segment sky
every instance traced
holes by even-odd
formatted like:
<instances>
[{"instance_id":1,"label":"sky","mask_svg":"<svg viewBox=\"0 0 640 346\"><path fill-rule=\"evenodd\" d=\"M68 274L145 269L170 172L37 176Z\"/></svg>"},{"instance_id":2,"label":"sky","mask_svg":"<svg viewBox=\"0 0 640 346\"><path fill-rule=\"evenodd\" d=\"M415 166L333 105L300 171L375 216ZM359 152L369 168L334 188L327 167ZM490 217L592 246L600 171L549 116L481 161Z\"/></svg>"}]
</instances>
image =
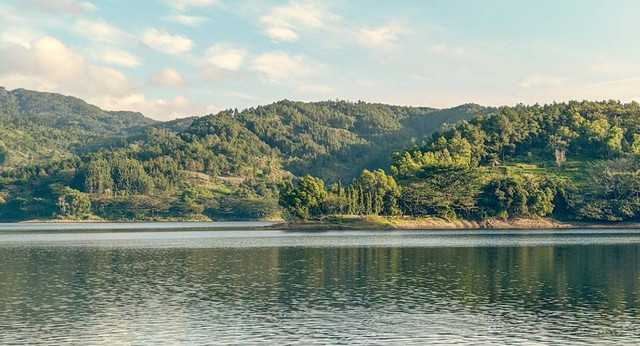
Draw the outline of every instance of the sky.
<instances>
[{"instance_id":1,"label":"sky","mask_svg":"<svg viewBox=\"0 0 640 346\"><path fill-rule=\"evenodd\" d=\"M230 108L241 109L284 99L306 101L337 99L444 108L466 103L476 103L489 106L559 102L570 100L601 100L640 101L640 21L636 20L640 0L548 0L526 1L500 0L397 0L393 1L335 0L267 1L245 0L0 0L0 85L8 89L22 88L73 95L107 110L132 110L160 120L207 114Z\"/></svg>"}]
</instances>

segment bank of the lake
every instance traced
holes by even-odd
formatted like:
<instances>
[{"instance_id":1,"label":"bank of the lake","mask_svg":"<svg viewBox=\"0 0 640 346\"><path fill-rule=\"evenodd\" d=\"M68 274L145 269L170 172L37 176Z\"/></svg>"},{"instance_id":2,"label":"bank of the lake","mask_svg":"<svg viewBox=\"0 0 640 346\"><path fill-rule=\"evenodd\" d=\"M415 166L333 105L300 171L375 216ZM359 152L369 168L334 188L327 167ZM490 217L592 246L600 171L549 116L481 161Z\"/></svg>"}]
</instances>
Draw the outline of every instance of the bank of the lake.
<instances>
[{"instance_id":1,"label":"bank of the lake","mask_svg":"<svg viewBox=\"0 0 640 346\"><path fill-rule=\"evenodd\" d=\"M0 223L0 233L5 232L63 232L67 231L76 232L114 231L133 232L166 231L215 231L238 230L257 230L266 229L277 224L276 222L260 221L203 221L181 222L141 222L30 222L8 223Z\"/></svg>"},{"instance_id":2,"label":"bank of the lake","mask_svg":"<svg viewBox=\"0 0 640 346\"><path fill-rule=\"evenodd\" d=\"M617 222L611 223L567 222L548 218L530 219L523 218L508 220L490 219L481 221L467 220L449 220L433 217L418 218L404 217L360 216L330 216L320 220L298 221L292 221L277 223L266 228L275 229L318 230L414 230L479 229L581 229L585 228L596 229L619 229L633 229L640 228L640 223L634 222Z\"/></svg>"},{"instance_id":3,"label":"bank of the lake","mask_svg":"<svg viewBox=\"0 0 640 346\"><path fill-rule=\"evenodd\" d=\"M37 224L45 225L50 224L76 224L80 227L84 224L100 224L107 228L112 226L116 229L128 229L127 225L134 225L133 229L137 229L139 225L155 225L161 228L171 225L182 225L176 228L217 228L217 224L249 224L254 225L249 229L262 230L374 230L441 230L464 229L614 229L640 229L640 222L622 222L600 223L568 221L561 221L549 218L541 218L535 219L521 218L508 220L490 219L481 221L460 219L456 220L450 220L434 217L417 218L413 217L358 216L348 215L332 215L319 220L306 220L285 221L281 219L233 220L190 219L186 218L147 220L107 220L98 218L84 219L50 219L28 220L12 224L32 225Z\"/></svg>"}]
</instances>

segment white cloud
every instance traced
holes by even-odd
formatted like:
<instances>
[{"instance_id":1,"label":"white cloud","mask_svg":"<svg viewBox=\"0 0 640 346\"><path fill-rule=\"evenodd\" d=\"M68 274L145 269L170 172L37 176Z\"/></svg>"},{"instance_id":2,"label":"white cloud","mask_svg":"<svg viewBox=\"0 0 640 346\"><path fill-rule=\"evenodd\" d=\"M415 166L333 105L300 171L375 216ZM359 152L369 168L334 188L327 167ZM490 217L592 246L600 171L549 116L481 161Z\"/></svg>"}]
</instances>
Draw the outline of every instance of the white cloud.
<instances>
[{"instance_id":1,"label":"white cloud","mask_svg":"<svg viewBox=\"0 0 640 346\"><path fill-rule=\"evenodd\" d=\"M261 54L254 59L251 64L251 69L260 75L263 81L268 83L283 84L298 84L307 77L315 75L323 66L312 61L302 54L293 55L283 52L276 51Z\"/></svg>"},{"instance_id":2,"label":"white cloud","mask_svg":"<svg viewBox=\"0 0 640 346\"><path fill-rule=\"evenodd\" d=\"M522 88L529 88L545 86L555 86L559 85L565 81L565 79L561 77L556 76L547 74L537 74L529 77L521 81L518 85Z\"/></svg>"},{"instance_id":3,"label":"white cloud","mask_svg":"<svg viewBox=\"0 0 640 346\"><path fill-rule=\"evenodd\" d=\"M92 99L90 101L108 110L135 110L155 119L164 121L193 116L200 116L220 111L216 106L197 103L192 103L186 96L179 95L171 99L147 99L145 95L137 93L123 98L113 98L109 97Z\"/></svg>"},{"instance_id":4,"label":"white cloud","mask_svg":"<svg viewBox=\"0 0 640 346\"><path fill-rule=\"evenodd\" d=\"M123 34L119 29L109 24L102 20L98 21L93 21L81 20L76 23L75 28L76 32L80 34L88 37L93 40L107 41L116 39Z\"/></svg>"},{"instance_id":5,"label":"white cloud","mask_svg":"<svg viewBox=\"0 0 640 346\"><path fill-rule=\"evenodd\" d=\"M31 4L41 11L49 12L53 12L71 14L79 14L85 12L92 11L98 8L90 2L84 2L73 0L30 0Z\"/></svg>"},{"instance_id":6,"label":"white cloud","mask_svg":"<svg viewBox=\"0 0 640 346\"><path fill-rule=\"evenodd\" d=\"M177 71L174 69L168 68L158 72L151 77L150 80L153 84L161 86L184 87L188 85L187 80Z\"/></svg>"},{"instance_id":7,"label":"white cloud","mask_svg":"<svg viewBox=\"0 0 640 346\"><path fill-rule=\"evenodd\" d=\"M398 40L399 36L406 33L407 31L404 27L396 25L389 25L373 29L360 29L358 33L358 39L360 44L367 47L384 50L388 50L393 48Z\"/></svg>"},{"instance_id":8,"label":"white cloud","mask_svg":"<svg viewBox=\"0 0 640 346\"><path fill-rule=\"evenodd\" d=\"M112 68L92 65L88 64L83 57L73 52L60 41L54 38L45 36L30 43L28 47L17 45L7 46L0 49L0 54L3 58L3 62L0 66L0 84L10 88L21 87L40 90L74 94L80 97L86 97L99 95L122 96L129 94L135 89L134 84L121 72Z\"/></svg>"},{"instance_id":9,"label":"white cloud","mask_svg":"<svg viewBox=\"0 0 640 346\"><path fill-rule=\"evenodd\" d=\"M264 25L264 33L275 41L294 41L298 39L299 35L298 31L305 29L317 29L325 27L326 21L336 17L314 2L310 1L298 2L291 2L285 6L279 6L272 8L268 14L260 18L260 22Z\"/></svg>"},{"instance_id":10,"label":"white cloud","mask_svg":"<svg viewBox=\"0 0 640 346\"><path fill-rule=\"evenodd\" d=\"M45 36L30 42L26 46L15 44L0 45L0 56L2 60L0 67L0 85L10 89L22 88L53 92L76 96L107 110L124 110L139 111L147 116L161 120L169 120L181 117L206 114L218 111L214 106L191 102L185 96L177 96L171 99L148 99L126 75L116 69L89 64L84 57L74 52L63 43L55 38ZM127 56L127 53L114 51L115 60L121 60L119 64L128 64L139 63L135 57ZM173 78L172 83L180 83L179 79Z\"/></svg>"},{"instance_id":11,"label":"white cloud","mask_svg":"<svg viewBox=\"0 0 640 346\"><path fill-rule=\"evenodd\" d=\"M209 6L215 4L218 0L165 0L168 6L180 10L184 10L191 7L202 7Z\"/></svg>"},{"instance_id":12,"label":"white cloud","mask_svg":"<svg viewBox=\"0 0 640 346\"><path fill-rule=\"evenodd\" d=\"M231 47L224 45L216 45L211 47L207 51L207 62L216 68L235 71L239 69L243 63L245 59L246 55L246 51L236 48Z\"/></svg>"},{"instance_id":13,"label":"white cloud","mask_svg":"<svg viewBox=\"0 0 640 346\"><path fill-rule=\"evenodd\" d=\"M179 23L188 26L195 27L204 22L208 20L206 17L198 16L193 16L182 14L179 14L168 17L167 20Z\"/></svg>"},{"instance_id":14,"label":"white cloud","mask_svg":"<svg viewBox=\"0 0 640 346\"><path fill-rule=\"evenodd\" d=\"M119 50L113 50L107 50L102 52L98 55L96 57L100 60L106 63L111 64L127 67L135 67L141 65L141 59L125 51Z\"/></svg>"},{"instance_id":15,"label":"white cloud","mask_svg":"<svg viewBox=\"0 0 640 346\"><path fill-rule=\"evenodd\" d=\"M165 32L162 32L156 29L148 29L141 35L141 41L146 45L160 52L168 54L176 55L190 51L194 45L193 41L183 36L177 35L171 35Z\"/></svg>"},{"instance_id":16,"label":"white cloud","mask_svg":"<svg viewBox=\"0 0 640 346\"><path fill-rule=\"evenodd\" d=\"M26 27L13 27L7 28L0 34L0 44L10 46L14 45L18 45L28 49L31 47L31 42L37 38L42 36L42 34L30 28Z\"/></svg>"}]
</instances>

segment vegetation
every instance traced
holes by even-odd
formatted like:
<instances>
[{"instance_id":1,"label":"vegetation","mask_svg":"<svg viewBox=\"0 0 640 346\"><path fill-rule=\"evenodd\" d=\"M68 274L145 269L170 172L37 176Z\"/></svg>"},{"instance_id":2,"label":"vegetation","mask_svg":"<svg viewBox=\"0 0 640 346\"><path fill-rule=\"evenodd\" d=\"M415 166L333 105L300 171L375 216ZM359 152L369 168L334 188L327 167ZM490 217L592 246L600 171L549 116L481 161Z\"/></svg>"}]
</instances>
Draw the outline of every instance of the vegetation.
<instances>
[{"instance_id":1,"label":"vegetation","mask_svg":"<svg viewBox=\"0 0 640 346\"><path fill-rule=\"evenodd\" d=\"M244 219L281 217L283 211L292 217L313 218L331 212L366 214L372 212L396 214L401 211L395 207L400 188L389 191L381 190L380 171L374 171L370 179L363 173L358 186L342 189L329 210L323 202L322 210L306 205L294 211L278 206L279 192L283 180L311 174L325 180L331 191L357 176L366 168L374 169L391 163L391 154L409 144L425 140L424 136L449 121L469 119L474 115L487 113L492 110L472 104L446 110L339 101L308 103L285 101L242 111L230 110L199 118L182 119L166 123L147 123L144 117L138 123L115 118L135 116L125 112L105 112L76 99L57 95L17 90L3 91L4 101L0 104L11 121L3 122L0 129L22 131L20 139L0 143L0 159L4 161L0 184L0 220L9 220L59 217L80 218L84 216L60 212L54 186L68 187L87 196L90 201L90 217L124 220L155 219ZM86 145L89 135L116 135L96 146ZM45 147L54 151L49 155L36 153ZM28 153L28 159L18 160L19 153ZM34 132L34 128L44 129L42 133Z\"/></svg>"},{"instance_id":2,"label":"vegetation","mask_svg":"<svg viewBox=\"0 0 640 346\"><path fill-rule=\"evenodd\" d=\"M0 221L58 217L69 219L96 218L126 220L287 218L318 221L337 216L438 218L448 220L469 220L543 218L605 222L636 221L640 218L640 104L613 102L578 102L490 109L470 104L446 110L339 101L308 103L285 101L242 111L229 110L207 116L157 124L135 113L105 112L76 99L21 90L1 91L0 131L7 135L0 142L0 162L4 170L0 177ZM68 143L90 143L89 139L112 134L114 140L95 146ZM28 159L18 160L18 153L25 153Z\"/></svg>"},{"instance_id":3,"label":"vegetation","mask_svg":"<svg viewBox=\"0 0 640 346\"><path fill-rule=\"evenodd\" d=\"M0 171L14 169L48 161L57 161L102 148L109 148L122 146L126 137L135 130L157 123L139 113L129 112L107 112L76 98L64 96L58 94L37 92L21 89L10 91L0 87Z\"/></svg>"},{"instance_id":4,"label":"vegetation","mask_svg":"<svg viewBox=\"0 0 640 346\"><path fill-rule=\"evenodd\" d=\"M473 220L553 217L562 220L582 220L591 222L636 221L640 218L640 120L640 106L636 103L625 104L610 102L575 102L546 105L504 107L489 115L480 116L434 133L426 145L413 147L395 154L389 172L402 191L394 206L403 214L415 217L436 216L450 220L463 219ZM367 215L388 215L374 208L365 210ZM325 203L330 204L335 197L329 193ZM349 209L348 214L359 214ZM280 202L287 208L285 201Z\"/></svg>"}]
</instances>

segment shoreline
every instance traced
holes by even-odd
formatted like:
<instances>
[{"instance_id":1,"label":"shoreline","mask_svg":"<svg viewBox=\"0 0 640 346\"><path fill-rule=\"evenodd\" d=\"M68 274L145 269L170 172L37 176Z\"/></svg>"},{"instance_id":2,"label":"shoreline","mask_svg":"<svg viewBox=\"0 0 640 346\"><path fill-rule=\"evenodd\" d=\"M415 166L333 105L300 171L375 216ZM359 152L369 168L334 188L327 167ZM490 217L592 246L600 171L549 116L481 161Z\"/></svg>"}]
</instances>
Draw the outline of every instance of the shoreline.
<instances>
[{"instance_id":1,"label":"shoreline","mask_svg":"<svg viewBox=\"0 0 640 346\"><path fill-rule=\"evenodd\" d=\"M494 219L481 221L459 220L454 221L435 218L425 218L377 217L367 216L363 217L332 217L326 220L314 221L293 221L280 223L267 227L267 229L300 230L401 230L458 230L502 229L506 230L523 229L640 229L640 223L636 222L604 223L574 222L567 222L550 219L516 219L507 221Z\"/></svg>"},{"instance_id":2,"label":"shoreline","mask_svg":"<svg viewBox=\"0 0 640 346\"><path fill-rule=\"evenodd\" d=\"M517 219L504 221L495 219L479 221L465 220L447 220L433 217L425 218L366 216L330 216L323 220L305 221L261 220L181 220L103 220L96 219L78 220L49 219L31 220L3 223L27 226L37 224L49 224L53 226L58 224L110 224L117 225L153 223L164 225L176 223L193 224L239 222L266 222L272 224L256 228L262 230L283 230L287 231L298 230L308 231L345 230L442 230L507 229L640 229L640 222L599 223L581 222L568 222L551 219Z\"/></svg>"}]
</instances>

